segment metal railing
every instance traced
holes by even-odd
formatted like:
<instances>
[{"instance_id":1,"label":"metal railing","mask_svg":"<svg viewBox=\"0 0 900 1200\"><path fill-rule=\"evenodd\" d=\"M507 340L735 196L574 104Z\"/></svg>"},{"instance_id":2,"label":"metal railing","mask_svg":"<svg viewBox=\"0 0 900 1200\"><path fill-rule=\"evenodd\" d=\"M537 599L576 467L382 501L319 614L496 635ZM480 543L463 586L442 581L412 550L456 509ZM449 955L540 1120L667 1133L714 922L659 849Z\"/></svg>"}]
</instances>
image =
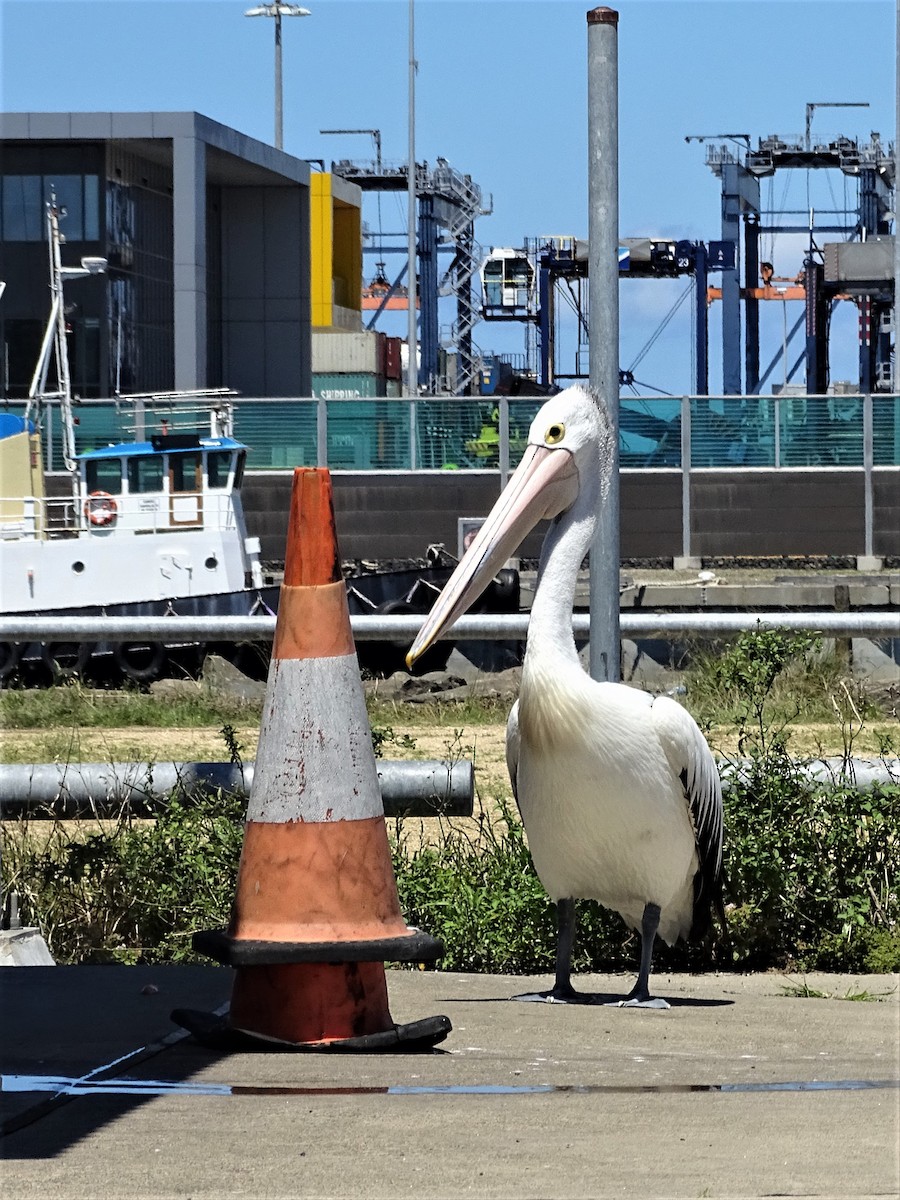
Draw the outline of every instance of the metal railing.
<instances>
[{"instance_id":1,"label":"metal railing","mask_svg":"<svg viewBox=\"0 0 900 1200\"><path fill-rule=\"evenodd\" d=\"M39 617L19 615L0 617L0 642L22 643L59 641L116 642L137 639L170 643L225 640L266 642L274 637L276 616L231 616L93 617L60 615ZM622 637L672 639L725 636L762 626L814 631L831 637L900 638L900 613L895 611L839 612L825 610L800 612L781 611L689 612L681 613L623 612L619 618ZM466 614L440 636L447 640L523 640L528 632L528 613ZM390 641L400 644L412 642L424 619L424 615L351 615L351 630L356 641ZM588 638L590 614L574 613L572 630L578 640Z\"/></svg>"},{"instance_id":2,"label":"metal railing","mask_svg":"<svg viewBox=\"0 0 900 1200\"><path fill-rule=\"evenodd\" d=\"M234 436L250 445L248 467L252 470L284 469L300 465L326 466L334 470L435 470L512 469L522 454L529 426L542 400L503 397L451 397L408 399L361 396L347 399L295 398L234 400ZM826 395L623 397L620 402L621 465L627 469L874 468L900 465L900 395L854 394ZM79 404L76 449L81 452L123 440L129 432L123 426L123 409L115 400L91 400ZM43 419L47 470L62 470L59 421L51 407ZM145 414L145 433L153 432L150 408ZM5 410L22 413L24 405L7 403ZM360 388L356 375L346 378Z\"/></svg>"}]
</instances>

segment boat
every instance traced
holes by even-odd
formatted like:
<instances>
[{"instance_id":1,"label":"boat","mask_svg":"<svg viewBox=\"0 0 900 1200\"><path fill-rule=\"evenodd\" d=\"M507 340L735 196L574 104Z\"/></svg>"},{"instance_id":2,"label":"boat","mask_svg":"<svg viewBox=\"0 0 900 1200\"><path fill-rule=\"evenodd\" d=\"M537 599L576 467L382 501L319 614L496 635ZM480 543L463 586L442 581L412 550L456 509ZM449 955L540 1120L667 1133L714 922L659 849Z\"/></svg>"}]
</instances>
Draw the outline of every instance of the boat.
<instances>
[{"instance_id":1,"label":"boat","mask_svg":"<svg viewBox=\"0 0 900 1200\"><path fill-rule=\"evenodd\" d=\"M218 616L275 614L281 585L263 577L259 538L248 534L240 493L249 446L234 438L234 391L226 388L116 396L124 440L77 452L75 436L78 420L70 380L63 296L64 281L105 271L106 261L86 257L79 268L61 265L60 209L52 195L47 205L51 311L23 414L0 411L0 579L0 614L7 616ZM0 643L0 681L50 682L74 674L146 685L176 666L190 675L198 672L207 651L222 653L259 678L267 666L269 646L145 641L131 642ZM457 562L441 548L431 548L426 565L413 569L363 571L346 579L350 615L426 613ZM59 408L63 461L69 479L67 495L48 494L41 434L46 414ZM386 675L403 668L406 646L386 640L359 645L360 666L373 674ZM518 572L502 571L481 599L484 611L518 611ZM508 651L500 645L473 643L470 650L481 665L507 664ZM442 669L453 646L448 641L435 647L420 669ZM56 381L51 388L50 362L55 359Z\"/></svg>"},{"instance_id":2,"label":"boat","mask_svg":"<svg viewBox=\"0 0 900 1200\"><path fill-rule=\"evenodd\" d=\"M76 415L68 364L63 287L66 280L105 271L105 259L83 259L80 268L61 264L60 210L53 195L47 205L51 310L24 414L0 412L0 565L3 614L40 616L249 615L277 610L278 586L263 584L259 539L248 535L241 500L241 487L248 447L233 436L233 391L223 389L117 396L126 440L77 452L75 443ZM92 658L111 660L121 674L141 684L159 676L167 666L167 646L148 642L127 644L0 644L0 679L39 666L52 677L84 671ZM50 408L59 408L64 463L69 479L68 495L49 495L45 483L41 429ZM50 363L55 358L56 386L50 386Z\"/></svg>"}]
</instances>

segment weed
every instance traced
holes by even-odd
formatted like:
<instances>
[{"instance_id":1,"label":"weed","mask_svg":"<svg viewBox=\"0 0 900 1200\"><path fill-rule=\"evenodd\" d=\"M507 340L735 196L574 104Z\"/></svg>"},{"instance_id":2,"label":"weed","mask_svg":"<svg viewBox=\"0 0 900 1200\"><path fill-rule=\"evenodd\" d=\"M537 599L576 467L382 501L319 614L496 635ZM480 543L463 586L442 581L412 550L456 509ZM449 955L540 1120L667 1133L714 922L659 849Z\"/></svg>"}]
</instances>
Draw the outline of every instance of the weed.
<instances>
[{"instance_id":1,"label":"weed","mask_svg":"<svg viewBox=\"0 0 900 1200\"><path fill-rule=\"evenodd\" d=\"M874 992L864 989L860 991L853 991L851 986L843 995L827 992L811 987L804 978L799 984L788 979L787 984L780 986L782 995L793 998L837 999L852 1002L882 1002L884 998L895 994L897 989L893 988L886 991Z\"/></svg>"}]
</instances>

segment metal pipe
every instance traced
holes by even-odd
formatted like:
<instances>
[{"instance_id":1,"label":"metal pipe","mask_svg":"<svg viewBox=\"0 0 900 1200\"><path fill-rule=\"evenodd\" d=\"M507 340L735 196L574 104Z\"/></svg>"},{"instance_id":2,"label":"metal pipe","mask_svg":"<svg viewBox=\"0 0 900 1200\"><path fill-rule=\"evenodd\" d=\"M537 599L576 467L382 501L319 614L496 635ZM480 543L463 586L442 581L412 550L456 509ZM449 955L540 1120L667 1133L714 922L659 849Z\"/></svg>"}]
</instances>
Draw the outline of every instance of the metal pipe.
<instances>
[{"instance_id":1,"label":"metal pipe","mask_svg":"<svg viewBox=\"0 0 900 1200\"><path fill-rule=\"evenodd\" d=\"M249 796L255 763L187 762L69 763L0 765L0 818L60 819L114 817L126 810L133 816L153 816L174 790L193 795L214 795L218 790ZM472 816L474 801L474 769L471 761L395 761L378 759L376 765L386 817Z\"/></svg>"},{"instance_id":2,"label":"metal pipe","mask_svg":"<svg viewBox=\"0 0 900 1200\"><path fill-rule=\"evenodd\" d=\"M23 643L59 641L114 642L141 640L167 643L224 640L265 642L273 639L275 616L174 616L166 617L0 616L0 641ZM619 620L623 638L672 638L730 635L761 626L797 630L813 630L828 636L882 638L900 637L900 612L894 611L844 612L825 611L689 612L683 613L623 612ZM489 613L464 615L440 638L454 641L523 639L527 634L529 613ZM422 623L423 615L352 615L351 626L356 641L412 641ZM579 639L588 637L590 618L588 613L573 614L573 630Z\"/></svg>"},{"instance_id":3,"label":"metal pipe","mask_svg":"<svg viewBox=\"0 0 900 1200\"><path fill-rule=\"evenodd\" d=\"M590 673L597 680L618 680L620 671L619 594L620 537L619 462L619 424L618 191L618 123L617 12L608 6L588 10L588 163L589 237L589 347L591 388L604 408L610 431L610 455L604 464L598 525L590 552Z\"/></svg>"},{"instance_id":4,"label":"metal pipe","mask_svg":"<svg viewBox=\"0 0 900 1200\"><path fill-rule=\"evenodd\" d=\"M819 788L851 787L861 792L870 791L873 787L883 785L895 785L900 783L900 758L871 759L831 757L795 763L794 768L799 779L808 789ZM728 791L735 779L745 782L759 765L748 760L719 764L719 772L724 790Z\"/></svg>"}]
</instances>

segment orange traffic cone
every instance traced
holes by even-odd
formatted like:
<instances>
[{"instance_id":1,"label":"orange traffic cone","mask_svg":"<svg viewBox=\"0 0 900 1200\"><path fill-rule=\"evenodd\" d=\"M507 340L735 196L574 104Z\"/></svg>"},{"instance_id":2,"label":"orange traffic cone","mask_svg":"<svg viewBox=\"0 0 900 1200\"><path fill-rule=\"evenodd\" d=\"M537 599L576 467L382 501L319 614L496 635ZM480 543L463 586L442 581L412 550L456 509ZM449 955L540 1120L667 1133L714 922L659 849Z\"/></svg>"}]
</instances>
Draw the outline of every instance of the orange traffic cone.
<instances>
[{"instance_id":1,"label":"orange traffic cone","mask_svg":"<svg viewBox=\"0 0 900 1200\"><path fill-rule=\"evenodd\" d=\"M426 934L407 926L400 912L370 734L337 549L330 475L324 469L297 469L294 475L284 575L232 917L228 929L199 932L193 936L194 949L236 969L228 1022L215 1026L205 1015L177 1009L172 1018L199 1036L220 1040L224 1031L304 1049L366 1050L438 1043L450 1031L450 1021L442 1015L397 1027L389 1013L384 961L429 961L441 956L442 945Z\"/></svg>"}]
</instances>

